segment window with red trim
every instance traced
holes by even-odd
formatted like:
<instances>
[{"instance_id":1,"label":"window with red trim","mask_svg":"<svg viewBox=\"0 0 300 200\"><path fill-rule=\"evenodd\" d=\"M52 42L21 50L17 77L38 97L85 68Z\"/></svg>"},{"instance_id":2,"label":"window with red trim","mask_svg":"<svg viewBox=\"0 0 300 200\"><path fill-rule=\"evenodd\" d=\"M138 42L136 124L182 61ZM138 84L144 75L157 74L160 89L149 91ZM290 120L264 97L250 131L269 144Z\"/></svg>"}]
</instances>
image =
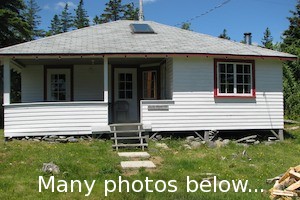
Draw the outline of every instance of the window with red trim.
<instances>
[{"instance_id":1,"label":"window with red trim","mask_svg":"<svg viewBox=\"0 0 300 200\"><path fill-rule=\"evenodd\" d=\"M254 61L250 61L228 60L215 60L215 87L214 89L215 97L255 97L255 66Z\"/></svg>"}]
</instances>

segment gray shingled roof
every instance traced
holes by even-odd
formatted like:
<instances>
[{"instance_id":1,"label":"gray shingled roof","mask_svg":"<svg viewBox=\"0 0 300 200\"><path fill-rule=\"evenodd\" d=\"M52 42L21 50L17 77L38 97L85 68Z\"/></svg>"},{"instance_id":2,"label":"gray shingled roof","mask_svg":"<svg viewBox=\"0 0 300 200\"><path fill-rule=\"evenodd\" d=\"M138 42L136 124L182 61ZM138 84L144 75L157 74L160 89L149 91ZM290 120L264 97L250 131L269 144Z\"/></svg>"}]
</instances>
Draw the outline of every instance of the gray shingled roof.
<instances>
[{"instance_id":1,"label":"gray shingled roof","mask_svg":"<svg viewBox=\"0 0 300 200\"><path fill-rule=\"evenodd\" d=\"M60 34L0 49L0 55L24 55L75 54L90 54L139 53L158 53L179 54L183 53L192 54L212 54L254 56L295 58L295 56L290 54L274 51L251 45L247 45L198 33L177 28L150 21L142 22L149 24L154 30L156 34L133 34L129 24L138 22L123 20L89 27Z\"/></svg>"}]
</instances>

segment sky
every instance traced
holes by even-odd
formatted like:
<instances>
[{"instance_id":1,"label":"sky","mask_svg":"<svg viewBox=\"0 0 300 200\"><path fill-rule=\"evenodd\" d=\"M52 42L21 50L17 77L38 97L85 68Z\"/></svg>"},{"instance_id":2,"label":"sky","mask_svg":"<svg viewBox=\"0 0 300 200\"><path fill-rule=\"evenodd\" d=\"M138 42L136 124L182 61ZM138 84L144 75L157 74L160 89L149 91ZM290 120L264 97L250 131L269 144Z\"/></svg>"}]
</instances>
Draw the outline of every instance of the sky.
<instances>
[{"instance_id":1,"label":"sky","mask_svg":"<svg viewBox=\"0 0 300 200\"><path fill-rule=\"evenodd\" d=\"M231 40L238 41L242 41L245 32L252 32L252 40L254 44L261 44L262 35L268 26L271 31L274 42L280 42L282 34L289 26L289 21L286 19L291 15L289 11L294 10L297 0L144 0L144 12L145 20L149 20L168 25L180 27L180 24L187 21L191 23L191 29L194 31L218 37L225 28ZM60 14L66 2L68 2L70 9L73 13L80 0L36 0L42 10L39 12L42 22L41 27L47 31L54 14ZM84 0L84 7L87 11L91 21L95 15L100 15L104 9L106 4L109 0ZM137 7L139 4L139 0L122 0L123 3L133 2Z\"/></svg>"}]
</instances>

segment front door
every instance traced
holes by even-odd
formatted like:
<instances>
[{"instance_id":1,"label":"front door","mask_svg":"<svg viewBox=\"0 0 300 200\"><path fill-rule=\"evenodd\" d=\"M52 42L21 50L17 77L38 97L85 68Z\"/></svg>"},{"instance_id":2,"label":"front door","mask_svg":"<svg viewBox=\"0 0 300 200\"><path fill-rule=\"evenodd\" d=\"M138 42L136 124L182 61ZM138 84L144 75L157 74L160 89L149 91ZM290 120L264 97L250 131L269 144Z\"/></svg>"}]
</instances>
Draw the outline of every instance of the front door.
<instances>
[{"instance_id":1,"label":"front door","mask_svg":"<svg viewBox=\"0 0 300 200\"><path fill-rule=\"evenodd\" d=\"M115 68L114 71L114 100L113 104L114 119L114 123L127 123L138 122L139 118L138 115L137 92L137 69L135 68Z\"/></svg>"}]
</instances>

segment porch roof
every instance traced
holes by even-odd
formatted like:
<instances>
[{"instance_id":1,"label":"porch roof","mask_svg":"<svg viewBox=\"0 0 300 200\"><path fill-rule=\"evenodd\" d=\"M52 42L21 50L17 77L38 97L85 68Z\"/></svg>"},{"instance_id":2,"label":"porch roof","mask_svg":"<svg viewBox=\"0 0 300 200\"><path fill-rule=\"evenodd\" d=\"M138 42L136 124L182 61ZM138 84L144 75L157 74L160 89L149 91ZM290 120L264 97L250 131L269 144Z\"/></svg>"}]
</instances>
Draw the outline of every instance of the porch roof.
<instances>
[{"instance_id":1,"label":"porch roof","mask_svg":"<svg viewBox=\"0 0 300 200\"><path fill-rule=\"evenodd\" d=\"M120 20L121 21L112 22L89 27L68 32L40 39L12 46L0 49L0 57L13 56L65 55L94 55L117 54L199 54L216 56L220 55L266 57L272 57L290 59L295 59L296 56L251 45L248 45L223 39L170 26L150 21L146 21L142 22L150 25L155 33L153 34L137 33L133 33L130 27L131 23L141 23L136 21Z\"/></svg>"}]
</instances>

